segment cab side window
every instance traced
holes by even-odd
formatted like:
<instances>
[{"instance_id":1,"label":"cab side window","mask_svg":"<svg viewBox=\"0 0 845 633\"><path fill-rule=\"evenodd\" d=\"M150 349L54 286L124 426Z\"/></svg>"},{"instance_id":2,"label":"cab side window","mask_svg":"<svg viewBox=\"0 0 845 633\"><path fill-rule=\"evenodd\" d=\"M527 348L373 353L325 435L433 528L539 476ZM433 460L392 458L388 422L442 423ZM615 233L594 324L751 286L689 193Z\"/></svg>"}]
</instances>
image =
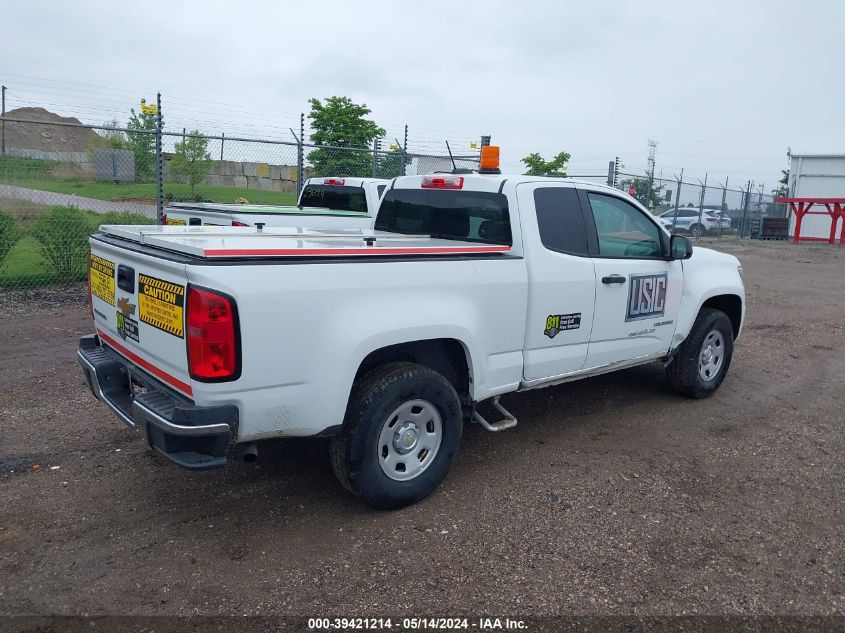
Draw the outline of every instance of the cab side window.
<instances>
[{"instance_id":1,"label":"cab side window","mask_svg":"<svg viewBox=\"0 0 845 633\"><path fill-rule=\"evenodd\" d=\"M620 198L590 192L588 196L597 232L600 257L623 258L658 258L662 256L660 230L656 224L647 219L640 210Z\"/></svg>"},{"instance_id":2,"label":"cab side window","mask_svg":"<svg viewBox=\"0 0 845 633\"><path fill-rule=\"evenodd\" d=\"M584 256L588 255L587 242L587 235L581 208L576 189L569 187L545 187L534 190L534 200L541 242L546 249L569 254Z\"/></svg>"}]
</instances>

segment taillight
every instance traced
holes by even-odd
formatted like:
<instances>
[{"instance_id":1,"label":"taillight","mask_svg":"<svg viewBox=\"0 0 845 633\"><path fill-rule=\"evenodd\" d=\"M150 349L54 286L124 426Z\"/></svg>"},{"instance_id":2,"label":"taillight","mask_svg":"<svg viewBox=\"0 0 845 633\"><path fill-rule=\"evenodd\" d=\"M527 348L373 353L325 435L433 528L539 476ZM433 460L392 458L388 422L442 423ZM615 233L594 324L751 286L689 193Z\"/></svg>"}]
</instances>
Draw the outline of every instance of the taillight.
<instances>
[{"instance_id":1,"label":"taillight","mask_svg":"<svg viewBox=\"0 0 845 633\"><path fill-rule=\"evenodd\" d=\"M186 321L187 327L187 347L189 372L192 378L202 381L217 381L234 380L240 376L240 368L237 309L234 301L231 297L211 291L189 286Z\"/></svg>"},{"instance_id":2,"label":"taillight","mask_svg":"<svg viewBox=\"0 0 845 633\"><path fill-rule=\"evenodd\" d=\"M245 227L249 226L247 224L233 219L231 225L237 227Z\"/></svg>"},{"instance_id":3,"label":"taillight","mask_svg":"<svg viewBox=\"0 0 845 633\"><path fill-rule=\"evenodd\" d=\"M421 188L442 189L462 189L464 178L461 176L455 176L447 175L443 176L437 175L432 175L428 176L423 176L422 179Z\"/></svg>"},{"instance_id":4,"label":"taillight","mask_svg":"<svg viewBox=\"0 0 845 633\"><path fill-rule=\"evenodd\" d=\"M324 185L334 185L341 186L345 185L345 178L325 178L323 182Z\"/></svg>"}]
</instances>

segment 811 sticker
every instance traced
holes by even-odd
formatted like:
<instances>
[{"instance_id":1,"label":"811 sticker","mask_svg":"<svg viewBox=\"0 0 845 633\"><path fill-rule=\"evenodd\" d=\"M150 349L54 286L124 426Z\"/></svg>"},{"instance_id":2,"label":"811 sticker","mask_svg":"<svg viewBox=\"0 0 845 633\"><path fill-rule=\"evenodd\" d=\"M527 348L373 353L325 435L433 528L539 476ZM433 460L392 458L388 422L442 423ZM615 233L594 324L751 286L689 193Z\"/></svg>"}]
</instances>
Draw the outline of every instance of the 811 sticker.
<instances>
[{"instance_id":1,"label":"811 sticker","mask_svg":"<svg viewBox=\"0 0 845 633\"><path fill-rule=\"evenodd\" d=\"M180 338L184 338L183 320L184 308L184 287L180 285L139 273L138 280L138 299L139 317L141 321L161 330Z\"/></svg>"},{"instance_id":2,"label":"811 sticker","mask_svg":"<svg viewBox=\"0 0 845 633\"><path fill-rule=\"evenodd\" d=\"M546 322L546 326L544 330L544 335L550 338L554 338L560 331L579 329L581 322L581 313L570 313L570 314L548 315Z\"/></svg>"},{"instance_id":3,"label":"811 sticker","mask_svg":"<svg viewBox=\"0 0 845 633\"><path fill-rule=\"evenodd\" d=\"M115 263L92 254L90 260L90 267L91 293L111 305L115 305Z\"/></svg>"}]
</instances>

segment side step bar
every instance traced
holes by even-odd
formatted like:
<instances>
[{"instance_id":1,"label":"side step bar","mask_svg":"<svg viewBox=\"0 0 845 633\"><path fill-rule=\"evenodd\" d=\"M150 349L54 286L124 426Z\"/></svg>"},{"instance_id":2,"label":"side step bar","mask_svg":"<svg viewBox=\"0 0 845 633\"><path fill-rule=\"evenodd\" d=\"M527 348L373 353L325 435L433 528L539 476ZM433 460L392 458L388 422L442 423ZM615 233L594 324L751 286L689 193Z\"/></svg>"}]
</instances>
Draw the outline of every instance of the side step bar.
<instances>
[{"instance_id":1,"label":"side step bar","mask_svg":"<svg viewBox=\"0 0 845 633\"><path fill-rule=\"evenodd\" d=\"M516 426L518 422L516 418L499 403L500 396L495 396L492 401L492 406L505 417L501 420L491 424L476 410L473 415L473 421L479 423L482 427L491 432L496 432L508 429Z\"/></svg>"}]
</instances>

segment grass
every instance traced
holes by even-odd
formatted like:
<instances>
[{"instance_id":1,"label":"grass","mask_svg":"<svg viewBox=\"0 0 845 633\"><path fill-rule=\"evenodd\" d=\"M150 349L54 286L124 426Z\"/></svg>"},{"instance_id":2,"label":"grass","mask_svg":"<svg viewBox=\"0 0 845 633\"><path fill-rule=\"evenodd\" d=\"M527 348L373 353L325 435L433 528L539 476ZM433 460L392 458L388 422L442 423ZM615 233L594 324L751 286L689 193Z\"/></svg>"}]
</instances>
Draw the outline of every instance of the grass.
<instances>
[{"instance_id":1,"label":"grass","mask_svg":"<svg viewBox=\"0 0 845 633\"><path fill-rule=\"evenodd\" d=\"M120 183L90 180L92 173L83 171L80 165L72 163L13 157L0 157L0 182L16 186L107 201L135 200L155 203L156 187L154 182ZM175 200L184 200L198 196L205 200L230 204L240 197L252 204L290 205L296 202L296 193L280 192L250 188L198 185L193 192L188 184L175 182L164 182L164 194Z\"/></svg>"},{"instance_id":2,"label":"grass","mask_svg":"<svg viewBox=\"0 0 845 633\"><path fill-rule=\"evenodd\" d=\"M16 179L8 183L17 186L65 194L72 194L106 201L139 200L155 204L156 190L155 183L120 183L71 179L59 180L33 179ZM167 182L164 187L164 196L171 196L174 200L187 199L198 196L205 200L229 204L239 198L245 198L252 204L293 205L296 201L296 194L247 188L208 186L201 185L196 187L193 195L188 184Z\"/></svg>"}]
</instances>

